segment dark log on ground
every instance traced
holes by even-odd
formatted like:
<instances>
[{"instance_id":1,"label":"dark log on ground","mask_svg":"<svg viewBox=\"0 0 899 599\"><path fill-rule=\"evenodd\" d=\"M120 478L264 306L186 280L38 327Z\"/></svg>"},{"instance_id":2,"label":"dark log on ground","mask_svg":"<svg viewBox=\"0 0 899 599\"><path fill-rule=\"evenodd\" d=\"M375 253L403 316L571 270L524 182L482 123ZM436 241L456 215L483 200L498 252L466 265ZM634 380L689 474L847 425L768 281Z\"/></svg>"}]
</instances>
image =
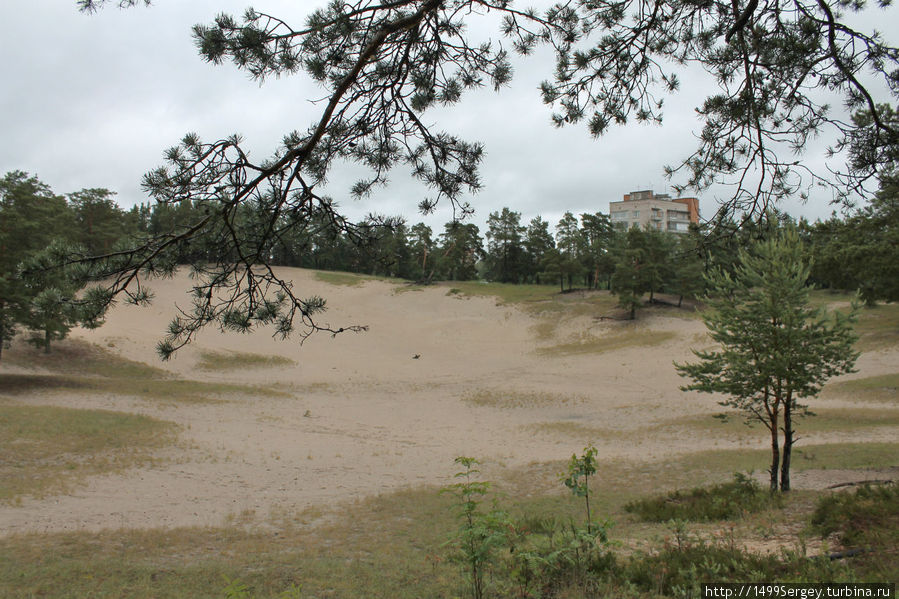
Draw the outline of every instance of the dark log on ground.
<instances>
[{"instance_id":1,"label":"dark log on ground","mask_svg":"<svg viewBox=\"0 0 899 599\"><path fill-rule=\"evenodd\" d=\"M858 556L866 553L873 552L869 549L863 548L855 548L838 552L834 552L827 555L828 559L831 561L835 561L835 560Z\"/></svg>"}]
</instances>

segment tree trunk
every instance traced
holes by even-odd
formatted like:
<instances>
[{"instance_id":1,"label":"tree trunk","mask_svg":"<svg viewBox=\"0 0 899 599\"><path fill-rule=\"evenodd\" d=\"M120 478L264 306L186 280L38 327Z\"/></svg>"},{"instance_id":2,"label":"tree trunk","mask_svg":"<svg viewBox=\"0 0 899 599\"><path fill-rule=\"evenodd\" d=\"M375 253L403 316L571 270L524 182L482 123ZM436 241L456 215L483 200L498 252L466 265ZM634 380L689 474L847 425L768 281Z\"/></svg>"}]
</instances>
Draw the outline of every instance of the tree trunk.
<instances>
[{"instance_id":1,"label":"tree trunk","mask_svg":"<svg viewBox=\"0 0 899 599\"><path fill-rule=\"evenodd\" d=\"M51 339L50 329L45 330L44 347L44 353L49 355L50 351Z\"/></svg>"},{"instance_id":2,"label":"tree trunk","mask_svg":"<svg viewBox=\"0 0 899 599\"><path fill-rule=\"evenodd\" d=\"M786 492L790 491L790 476L791 454L793 442L793 436L791 406L791 401L785 402L784 417L784 433L783 456L780 475L780 488L781 492Z\"/></svg>"},{"instance_id":3,"label":"tree trunk","mask_svg":"<svg viewBox=\"0 0 899 599\"><path fill-rule=\"evenodd\" d=\"M5 306L4 302L0 302L0 357L2 357L2 353L3 345L6 340L4 337L4 329L2 325L3 313Z\"/></svg>"},{"instance_id":4,"label":"tree trunk","mask_svg":"<svg viewBox=\"0 0 899 599\"><path fill-rule=\"evenodd\" d=\"M585 491L586 489L585 498L586 507L587 527L588 533L592 532L592 524L590 508L589 497L589 484L588 475L585 474Z\"/></svg>"},{"instance_id":5,"label":"tree trunk","mask_svg":"<svg viewBox=\"0 0 899 599\"><path fill-rule=\"evenodd\" d=\"M780 451L778 437L777 419L775 415L771 423L771 442L772 456L771 465L769 470L770 476L770 491L773 495L778 489L778 475L780 460Z\"/></svg>"},{"instance_id":6,"label":"tree trunk","mask_svg":"<svg viewBox=\"0 0 899 599\"><path fill-rule=\"evenodd\" d=\"M679 309L682 305L682 303L684 296L680 294L679 299L677 306Z\"/></svg>"}]
</instances>

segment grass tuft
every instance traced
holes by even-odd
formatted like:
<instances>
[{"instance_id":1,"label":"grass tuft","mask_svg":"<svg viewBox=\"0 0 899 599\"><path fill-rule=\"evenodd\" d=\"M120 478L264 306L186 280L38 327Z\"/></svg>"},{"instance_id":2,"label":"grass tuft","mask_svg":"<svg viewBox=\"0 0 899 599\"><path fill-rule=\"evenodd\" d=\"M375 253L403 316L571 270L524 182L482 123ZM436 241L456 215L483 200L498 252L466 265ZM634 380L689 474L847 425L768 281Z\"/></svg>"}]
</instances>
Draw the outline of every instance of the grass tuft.
<instances>
[{"instance_id":1,"label":"grass tuft","mask_svg":"<svg viewBox=\"0 0 899 599\"><path fill-rule=\"evenodd\" d=\"M553 406L571 405L584 402L585 398L575 395L563 395L544 392L508 391L495 389L487 390L481 390L465 392L462 396L462 401L477 406L509 409L510 408L529 408Z\"/></svg>"},{"instance_id":2,"label":"grass tuft","mask_svg":"<svg viewBox=\"0 0 899 599\"><path fill-rule=\"evenodd\" d=\"M314 271L314 275L317 280L331 285L356 287L362 285L368 281L383 281L393 283L404 283L402 279L387 277L357 274L353 273L334 271Z\"/></svg>"},{"instance_id":3,"label":"grass tuft","mask_svg":"<svg viewBox=\"0 0 899 599\"><path fill-rule=\"evenodd\" d=\"M577 340L538 349L538 353L545 355L565 356L600 353L620 350L633 347L650 347L660 345L674 338L676 334L668 331L634 330L628 332L599 337L584 332Z\"/></svg>"},{"instance_id":4,"label":"grass tuft","mask_svg":"<svg viewBox=\"0 0 899 599\"><path fill-rule=\"evenodd\" d=\"M524 285L501 283L492 283L476 281L453 281L446 294L450 295L478 297L495 297L498 304L530 304L538 302L555 301L559 293L555 286L543 285Z\"/></svg>"},{"instance_id":5,"label":"grass tuft","mask_svg":"<svg viewBox=\"0 0 899 599\"><path fill-rule=\"evenodd\" d=\"M295 361L286 357L275 355L267 355L251 353L204 351L200 353L200 359L196 367L202 370L229 370L255 368L291 367L296 365Z\"/></svg>"},{"instance_id":6,"label":"grass tuft","mask_svg":"<svg viewBox=\"0 0 899 599\"><path fill-rule=\"evenodd\" d=\"M315 271L315 278L319 281L338 286L361 286L364 282L365 279L359 275L349 273L330 271Z\"/></svg>"}]
</instances>

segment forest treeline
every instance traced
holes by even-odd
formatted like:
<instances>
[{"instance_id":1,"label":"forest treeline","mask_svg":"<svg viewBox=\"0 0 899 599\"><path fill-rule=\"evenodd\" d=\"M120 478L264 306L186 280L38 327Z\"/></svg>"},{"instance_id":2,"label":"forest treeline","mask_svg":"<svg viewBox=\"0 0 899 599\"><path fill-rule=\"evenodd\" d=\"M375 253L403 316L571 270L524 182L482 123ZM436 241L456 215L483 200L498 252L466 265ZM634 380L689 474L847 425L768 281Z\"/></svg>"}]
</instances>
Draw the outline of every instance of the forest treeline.
<instances>
[{"instance_id":1,"label":"forest treeline","mask_svg":"<svg viewBox=\"0 0 899 599\"><path fill-rule=\"evenodd\" d=\"M472 222L450 221L438 232L422 222L410 225L400 217L370 217L354 224L312 213L300 220L270 223L260 220L249 205L244 207L235 234L249 236L269 233L266 248L270 264L394 277L421 282L480 279L499 282L555 284L562 290L578 287L610 289L632 316L647 294L651 301L660 291L682 299L699 297L705 292L704 274L714 269L733 270L740 250L770 236L773 229L793 222L789 215L772 213L760 222L741 223L723 220L692 227L686 235L647 229L616 230L605 213L566 214L553 225L538 215L525 223L520 213L507 208L489 214L484 232ZM38 260L54 245L83 255L106 256L150 237L171 236L171 262L183 264L230 259L219 248L178 242L178 236L206 216L209 206L188 200L173 204L141 204L125 210L117 205L113 191L97 187L59 195L35 176L16 170L0 178L0 336L7 342L20 327L41 333L35 341L49 347L50 340L64 336L71 326L98 324L102 316L68 301L84 283L75 272L29 269L41 276L21 277L23 265ZM813 223L801 220L796 224L812 267L809 283L818 287L859 291L866 302L899 299L899 180L889 180L866 208Z\"/></svg>"}]
</instances>

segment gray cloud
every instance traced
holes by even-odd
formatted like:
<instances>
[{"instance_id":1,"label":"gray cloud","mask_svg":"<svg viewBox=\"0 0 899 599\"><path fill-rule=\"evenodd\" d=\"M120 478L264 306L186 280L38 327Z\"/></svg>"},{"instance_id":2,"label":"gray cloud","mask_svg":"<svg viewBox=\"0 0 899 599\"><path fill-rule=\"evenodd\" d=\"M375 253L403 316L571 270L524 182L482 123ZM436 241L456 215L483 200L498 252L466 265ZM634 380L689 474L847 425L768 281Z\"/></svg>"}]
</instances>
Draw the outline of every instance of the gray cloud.
<instances>
[{"instance_id":1,"label":"gray cloud","mask_svg":"<svg viewBox=\"0 0 899 599\"><path fill-rule=\"evenodd\" d=\"M118 192L123 207L146 201L139 187L142 174L160 163L162 152L191 130L210 140L240 132L257 160L271 155L286 132L305 128L316 119L321 108L309 101L322 96L322 91L302 75L267 81L261 87L231 65L211 66L198 57L190 36L191 25L209 21L219 12L242 13L247 0L172 2L157 1L152 8L121 11L111 7L92 15L78 14L73 0L39 1L18 4L14 15L0 23L5 52L1 68L0 115L3 139L0 149L1 172L18 169L34 173L60 193L87 187L107 187ZM631 125L613 130L597 141L581 126L554 129L537 90L540 80L552 73L552 57L546 52L515 60L516 77L511 86L497 94L487 88L472 94L455 107L430 111L425 119L465 138L485 142L487 155L483 165L483 191L469 200L477 209L476 223L483 223L488 213L506 206L523 213L525 221L539 214L554 224L563 212L606 212L609 202L636 188L664 189L663 165L676 164L692 150L697 123L693 109L706 92L710 81L701 74L686 72L682 93L668 99L664 126ZM352 216L373 212L405 215L412 223L420 219L414 208L428 192L402 172L393 174L393 184L362 204L344 198L353 177L353 168L336 168L328 189ZM255 7L300 23L311 3L281 0L260 2ZM791 211L814 218L830 213L825 196L804 206L788 205ZM471 26L476 35L499 39L488 18ZM452 216L445 205L425 221L437 229ZM711 215L716 209L713 190L702 198L703 214Z\"/></svg>"}]
</instances>

